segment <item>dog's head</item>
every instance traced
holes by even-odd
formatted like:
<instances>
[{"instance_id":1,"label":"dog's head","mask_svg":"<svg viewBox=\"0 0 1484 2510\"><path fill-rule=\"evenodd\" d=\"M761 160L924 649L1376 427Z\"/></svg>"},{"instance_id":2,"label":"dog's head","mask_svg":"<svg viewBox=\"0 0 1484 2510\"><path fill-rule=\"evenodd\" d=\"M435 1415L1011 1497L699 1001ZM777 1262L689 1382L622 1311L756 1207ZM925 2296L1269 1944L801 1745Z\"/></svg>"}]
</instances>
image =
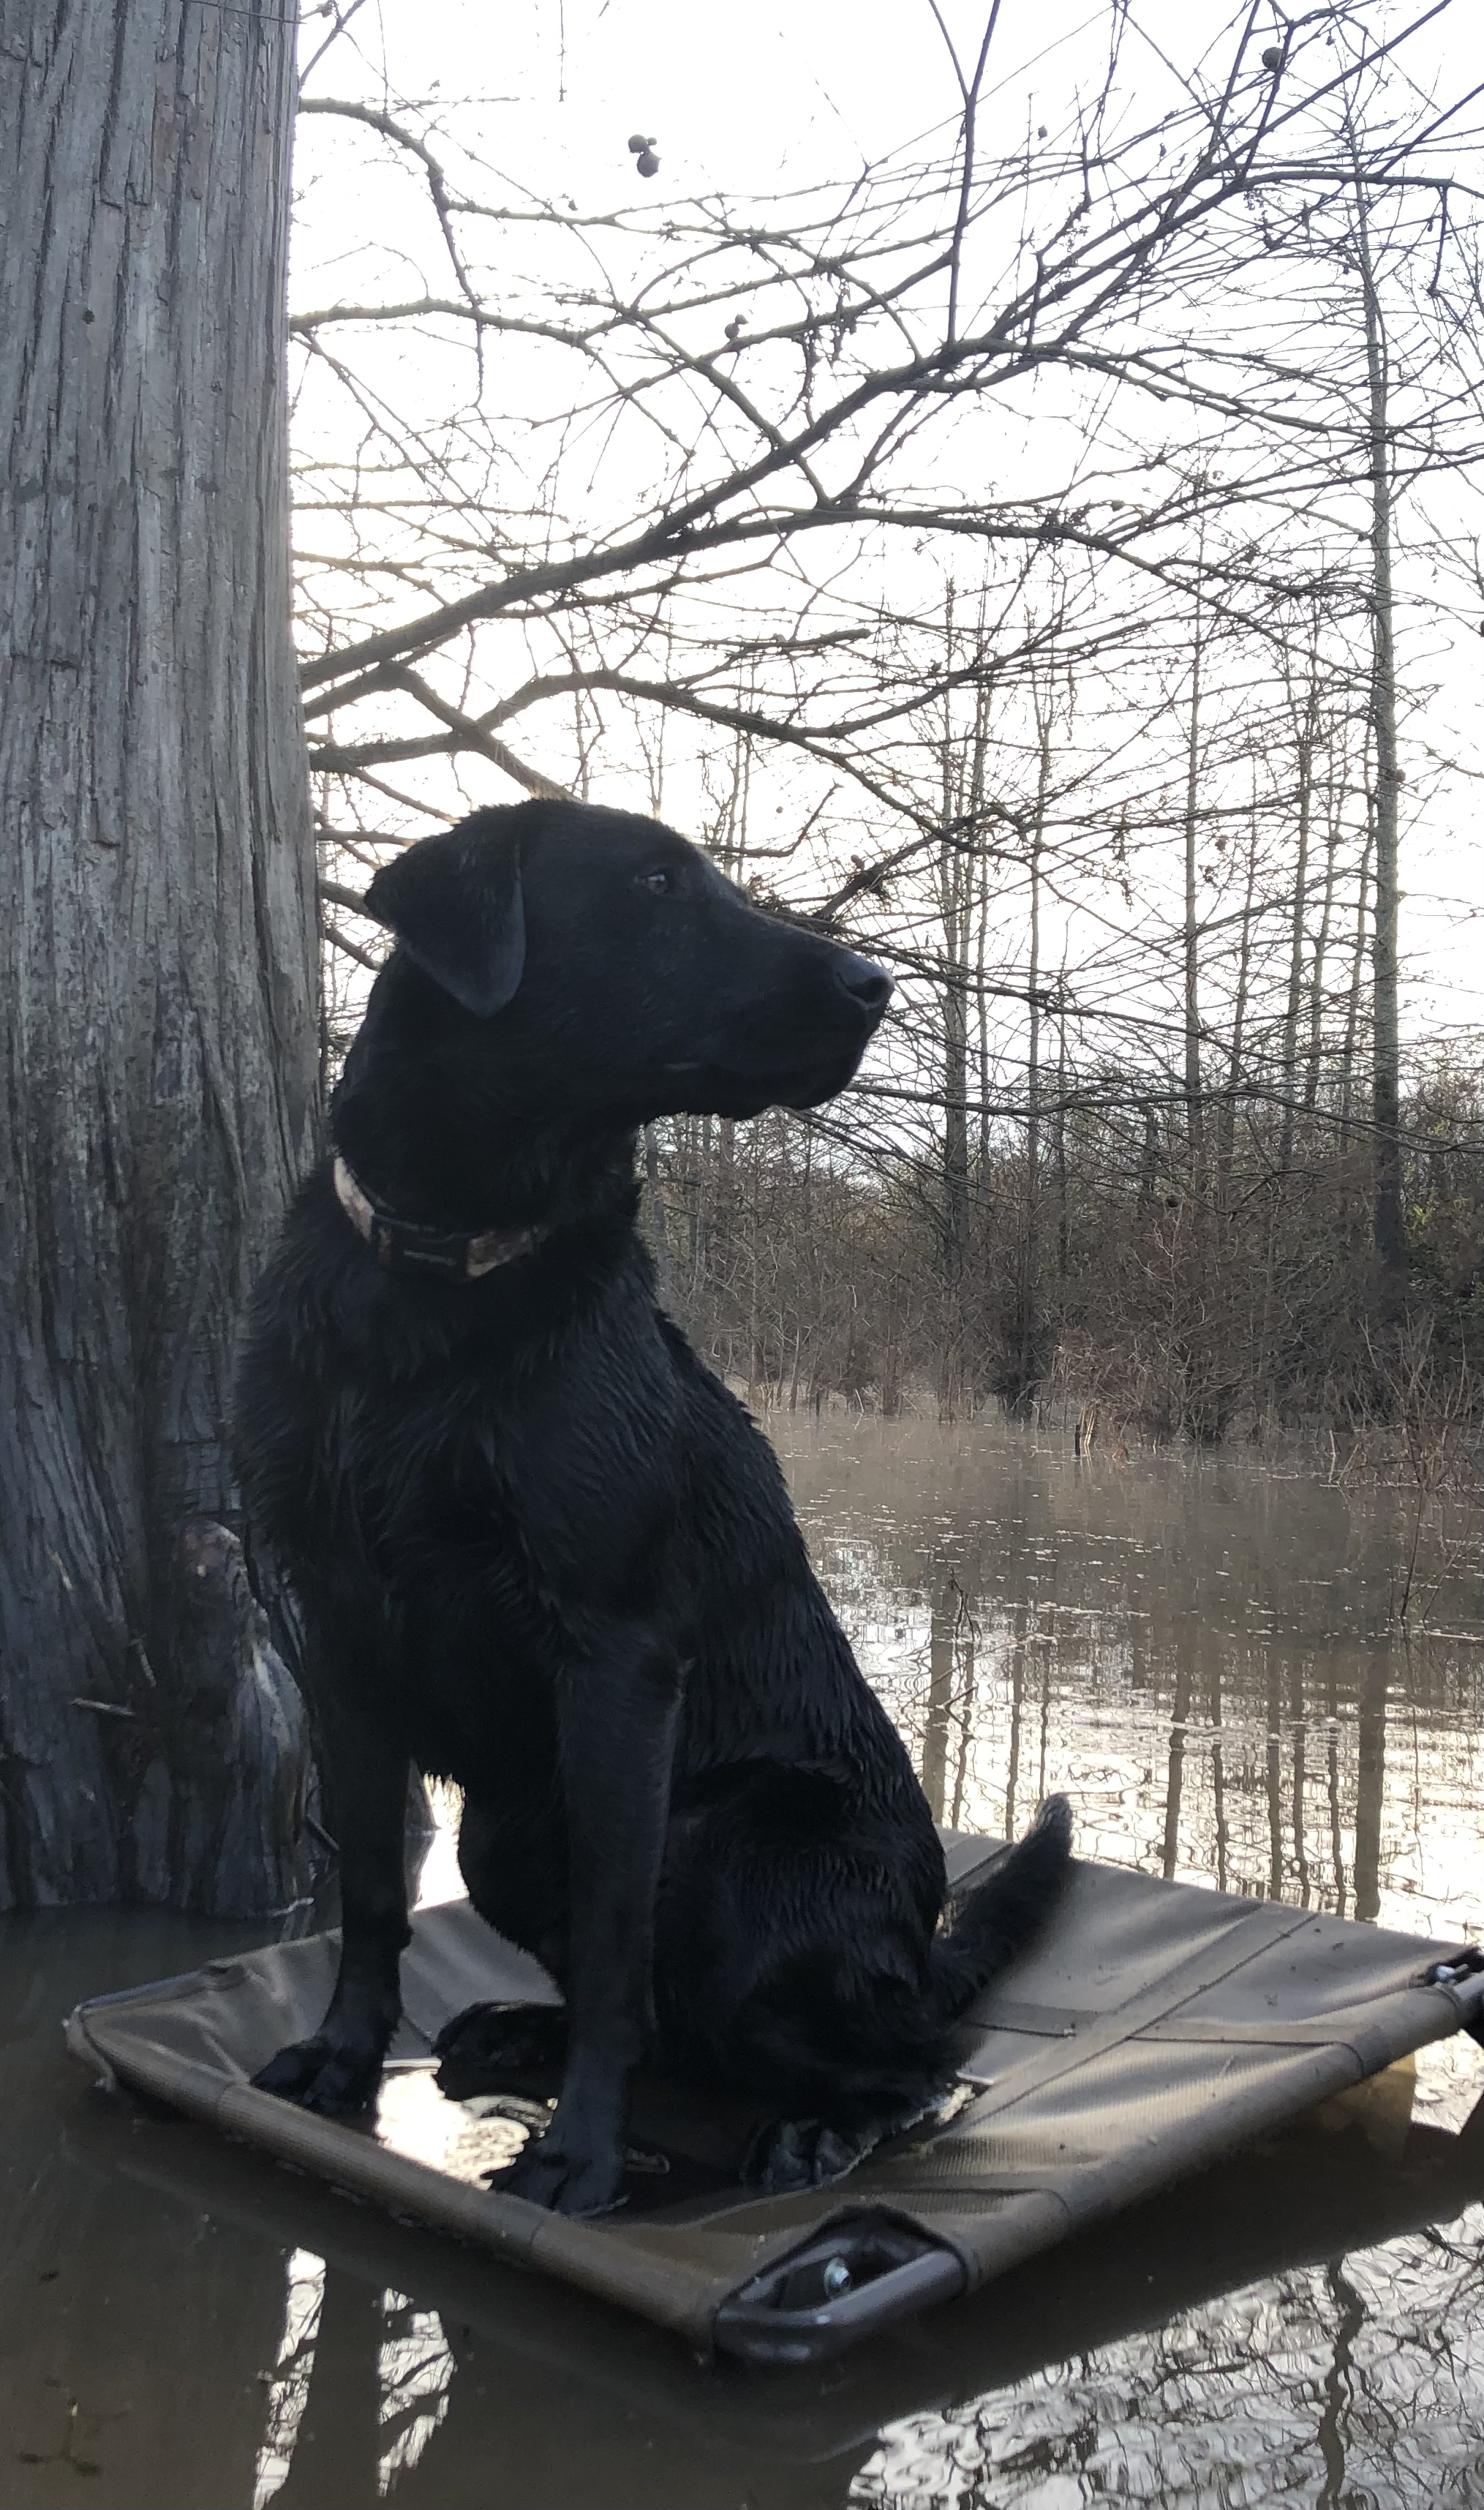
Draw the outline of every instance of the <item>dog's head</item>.
<instances>
[{"instance_id":1,"label":"dog's head","mask_svg":"<svg viewBox=\"0 0 1484 2510\"><path fill-rule=\"evenodd\" d=\"M414 844L372 879L366 910L392 930L400 946L386 976L420 993L418 1027L435 1050L499 1075L538 1122L571 1118L627 1127L660 1115L688 1112L748 1117L773 1104L804 1109L828 1099L849 1083L893 993L883 970L820 933L756 908L694 845L649 818L573 803L539 801L481 812L456 828Z\"/></svg>"}]
</instances>

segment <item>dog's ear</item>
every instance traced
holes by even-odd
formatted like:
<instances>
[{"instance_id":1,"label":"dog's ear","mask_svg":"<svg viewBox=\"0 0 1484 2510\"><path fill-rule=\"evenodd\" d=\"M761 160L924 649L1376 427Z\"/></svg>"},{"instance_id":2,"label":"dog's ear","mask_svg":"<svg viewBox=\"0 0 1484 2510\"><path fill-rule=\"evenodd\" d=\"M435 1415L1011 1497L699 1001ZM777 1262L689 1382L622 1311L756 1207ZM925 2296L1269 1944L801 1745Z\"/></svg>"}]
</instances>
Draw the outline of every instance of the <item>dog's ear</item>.
<instances>
[{"instance_id":1,"label":"dog's ear","mask_svg":"<svg viewBox=\"0 0 1484 2510\"><path fill-rule=\"evenodd\" d=\"M525 960L525 932L518 836L514 830L495 829L464 826L419 841L376 873L364 895L367 912L390 929L417 965L470 1012L488 1018L508 1004L518 988Z\"/></svg>"}]
</instances>

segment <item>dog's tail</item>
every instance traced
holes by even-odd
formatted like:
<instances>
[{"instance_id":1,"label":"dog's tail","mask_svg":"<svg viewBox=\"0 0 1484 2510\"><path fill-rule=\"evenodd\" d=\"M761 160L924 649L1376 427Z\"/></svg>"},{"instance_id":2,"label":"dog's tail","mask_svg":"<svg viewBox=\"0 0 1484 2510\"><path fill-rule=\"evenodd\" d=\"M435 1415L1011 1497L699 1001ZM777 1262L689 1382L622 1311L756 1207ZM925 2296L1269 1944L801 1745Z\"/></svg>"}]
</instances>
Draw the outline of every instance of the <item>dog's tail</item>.
<instances>
[{"instance_id":1,"label":"dog's tail","mask_svg":"<svg viewBox=\"0 0 1484 2510\"><path fill-rule=\"evenodd\" d=\"M1066 1797L1048 1797L1028 1833L1003 1855L982 1883L969 1895L933 1947L933 1968L944 2019L955 2020L999 1972L1030 1946L1053 1912L1069 1871L1073 1814Z\"/></svg>"}]
</instances>

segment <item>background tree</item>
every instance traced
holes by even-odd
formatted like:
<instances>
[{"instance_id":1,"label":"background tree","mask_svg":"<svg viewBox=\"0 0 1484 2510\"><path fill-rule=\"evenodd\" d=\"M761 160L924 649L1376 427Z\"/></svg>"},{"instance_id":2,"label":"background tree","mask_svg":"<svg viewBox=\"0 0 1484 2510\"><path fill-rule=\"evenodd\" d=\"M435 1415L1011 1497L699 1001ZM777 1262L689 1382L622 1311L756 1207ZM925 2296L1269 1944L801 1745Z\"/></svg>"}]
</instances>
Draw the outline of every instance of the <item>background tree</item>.
<instances>
[{"instance_id":1,"label":"background tree","mask_svg":"<svg viewBox=\"0 0 1484 2510\"><path fill-rule=\"evenodd\" d=\"M996 1393L1027 1409L1052 1374L1157 1428L1219 1438L1238 1421L1357 1420L1390 1401L1366 1335L1433 1255L1402 1227L1416 1126L1401 1097L1395 874L1403 741L1460 619L1427 576L1480 451L1476 231L1459 103L1414 84L1416 26L1372 0L1338 0L1270 39L1250 11L1166 87L1123 57L1137 13L1114 12L1099 82L1045 125L985 104L986 51L954 57L962 111L948 145L783 203L661 202L590 215L505 184L449 110L317 96L317 126L426 216L425 295L367 252L341 297L297 312L306 671L336 981L353 1002L381 942L355 919L356 888L383 850L512 781L655 792L643 762L665 753L668 808L734 866L740 797L751 884L784 908L831 920L894 966L899 992L889 1040L848 1099L803 1125L656 1127L646 1145L651 1210L679 1302L710 1350L753 1384L895 1404L912 1377L949 1412ZM1452 1211L1474 1210L1475 1099L1464 1092L1446 1151ZM1450 1314L1472 1299L1481 1233L1472 1219L1449 1236ZM1365 1198L1391 1251L1376 1270L1362 1246Z\"/></svg>"},{"instance_id":2,"label":"background tree","mask_svg":"<svg viewBox=\"0 0 1484 2510\"><path fill-rule=\"evenodd\" d=\"M1427 1390L1385 1343L1371 1245L1380 1141L1397 1144L1406 1301L1429 1301L1427 1350L1475 1384L1484 1216L1477 1056L1387 1080L1386 970L1403 805L1384 814L1377 538L1383 450L1395 746L1417 757L1428 668L1415 626L1445 641L1473 581L1425 588L1480 448L1477 223L1450 150L1454 107L1407 85L1416 28L1376 0L1338 0L1287 27L1247 7L1191 60L1128 68L1137 12L1110 7L1095 71L1041 122L989 97L1002 11L948 67L953 124L906 151L782 200L674 200L644 183L621 209L535 197L490 165L477 110L404 101L380 74L340 95L341 56L309 50L301 139L356 183L358 232L326 240L335 277L284 319L292 12L172 0L10 7L0 116L19 183L0 252L0 368L19 491L4 517L16 655L0 754L6 818L0 1286L12 1326L0 1373L0 1736L5 1897L142 1893L227 1906L289 1895L305 1743L230 1540L222 1423L235 1315L317 1129L312 850L284 565L285 381L297 439L299 628L326 967L323 1049L332 1063L384 944L358 900L386 851L507 789L626 796L693 827L765 903L846 930L899 977L891 1034L850 1098L809 1120L655 1126L644 1143L648 1212L671 1294L717 1359L762 1394L898 1405L915 1383L951 1410L999 1394L1026 1410L1057 1385L1126 1419L1207 1437L1279 1419L1355 1422ZM1361 203L1371 279L1355 286Z\"/></svg>"}]
</instances>

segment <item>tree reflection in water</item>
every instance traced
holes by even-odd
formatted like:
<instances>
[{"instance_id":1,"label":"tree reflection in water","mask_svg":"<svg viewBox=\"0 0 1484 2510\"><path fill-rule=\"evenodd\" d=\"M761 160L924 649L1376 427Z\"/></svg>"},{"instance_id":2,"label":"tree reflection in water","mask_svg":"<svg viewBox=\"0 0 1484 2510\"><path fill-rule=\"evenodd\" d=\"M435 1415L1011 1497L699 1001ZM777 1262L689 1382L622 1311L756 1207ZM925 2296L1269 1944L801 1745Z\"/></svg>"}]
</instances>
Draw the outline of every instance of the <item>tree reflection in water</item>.
<instances>
[{"instance_id":1,"label":"tree reflection in water","mask_svg":"<svg viewBox=\"0 0 1484 2510\"><path fill-rule=\"evenodd\" d=\"M374 2356L375 2401L362 2400L361 2419L368 2437L375 2428L375 2493L381 2498L415 2465L447 2413L455 2364L437 2310L418 2308L405 2294L385 2288L374 2302L362 2288L332 2273L327 2296L324 2260L300 2249L286 2259L284 2333L268 2396L265 2438L258 2459L252 2510L286 2509L320 2499L319 2453L309 2412L318 2353L333 2346L339 2359L322 2377L362 2386ZM341 2383L334 2400L336 2468L344 2465L345 2389Z\"/></svg>"},{"instance_id":2,"label":"tree reflection in water","mask_svg":"<svg viewBox=\"0 0 1484 2510\"><path fill-rule=\"evenodd\" d=\"M1113 2226L1016 2278L1003 2313L992 2294L915 2332L890 2391L867 2380L852 2438L782 2440L775 2403L700 2385L678 2442L675 2397L606 2397L591 2344L525 2368L518 2343L478 2339L478 2377L458 2374L447 2314L290 2253L285 2265L284 2332L269 2384L255 2510L348 2510L393 2492L409 2509L516 2502L551 2510L596 2498L670 2510L753 2500L762 2510L1079 2510L1109 2501L1199 2510L1294 2501L1317 2510L1425 2510L1484 2504L1484 2204L1445 2229L1385 2237L1369 2207L1377 2159L1355 2130L1314 2143L1327 2153L1334 2230L1329 2261L1249 2278L1281 2254L1284 2186L1297 2209L1316 2161L1258 2191L1260 2170L1164 2199L1159 2233ZM1003 1833L1020 1828L1050 1787L1071 1795L1084 1852L1194 1882L1445 1935L1484 1930L1484 1652L1461 1639L1406 1641L1389 1620L1391 1568L1405 1530L1387 1496L1359 1500L1304 1480L1171 1458L1118 1467L1014 1431L827 1424L787 1461L805 1530L860 1658L917 1753L937 1814L955 1827ZM1415 2116L1423 2129L1463 2125L1484 2078L1484 2061L1467 2041L1441 2042L1418 2060ZM1478 1541L1464 1560L1438 1555L1436 1619L1455 1632L1478 1626ZM1147 2332L1119 2243L1151 2240ZM795 2375L800 2413L824 2410L831 2382ZM1376 2113L1393 2160L1405 2137L1405 2080L1400 2113ZM1199 2299L1230 2258L1236 2291ZM1324 2231L1287 2246L1312 2258L1330 2244Z\"/></svg>"},{"instance_id":3,"label":"tree reflection in water","mask_svg":"<svg viewBox=\"0 0 1484 2510\"><path fill-rule=\"evenodd\" d=\"M1072 1461L1055 1439L865 1422L800 1441L789 1467L805 1529L862 1661L910 1738L937 1816L1011 1832L1053 1786L1072 1795L1084 1852L1184 1880L1442 1935L1484 1928L1480 1648L1462 1639L1404 1638L1388 1619L1402 1512L1387 1494L1347 1498L1311 1481L1172 1457L1123 1468ZM954 2411L893 2424L849 2495L861 2503L1054 2510L1114 2498L1178 2510L1292 2499L1324 2506L1484 2502L1484 2214L1475 2209L1449 2234L1419 2234L1342 2263L1283 2276ZM1425 2052L1418 2114L1460 2124L1479 2084L1472 2051ZM1478 1628L1477 1533L1465 1555L1438 1550L1436 1619L1455 1631Z\"/></svg>"},{"instance_id":4,"label":"tree reflection in water","mask_svg":"<svg viewBox=\"0 0 1484 2510\"><path fill-rule=\"evenodd\" d=\"M1465 1518L1427 1562L1432 1620L1450 1635L1407 1634L1391 1620L1396 1563L1410 1531L1401 1493L1346 1494L1306 1476L1172 1454L1126 1464L1076 1461L1058 1439L993 1426L945 1432L925 1422L805 1425L787 1415L767 1425L783 1445L800 1514L824 1579L865 1669L911 1743L937 1817L974 1832L1014 1830L1052 1787L1072 1796L1083 1853L1175 1878L1415 1931L1484 1932L1484 1841L1475 1814L1484 1769L1480 1526Z\"/></svg>"},{"instance_id":5,"label":"tree reflection in water","mask_svg":"<svg viewBox=\"0 0 1484 2510\"><path fill-rule=\"evenodd\" d=\"M1447 2502L1472 2506L1483 2497L1484 2371L1484 2209L1476 2209L1446 2236L1434 2232L1389 2243L1384 2250L1286 2275L1182 2314L1166 2327L1048 2370L949 2413L910 2417L884 2430L878 2450L848 2490L848 2502L876 2510L1073 2510L1113 2500L1161 2510L1237 2510L1237 2505L1299 2502L1318 2510L1428 2510Z\"/></svg>"}]
</instances>

